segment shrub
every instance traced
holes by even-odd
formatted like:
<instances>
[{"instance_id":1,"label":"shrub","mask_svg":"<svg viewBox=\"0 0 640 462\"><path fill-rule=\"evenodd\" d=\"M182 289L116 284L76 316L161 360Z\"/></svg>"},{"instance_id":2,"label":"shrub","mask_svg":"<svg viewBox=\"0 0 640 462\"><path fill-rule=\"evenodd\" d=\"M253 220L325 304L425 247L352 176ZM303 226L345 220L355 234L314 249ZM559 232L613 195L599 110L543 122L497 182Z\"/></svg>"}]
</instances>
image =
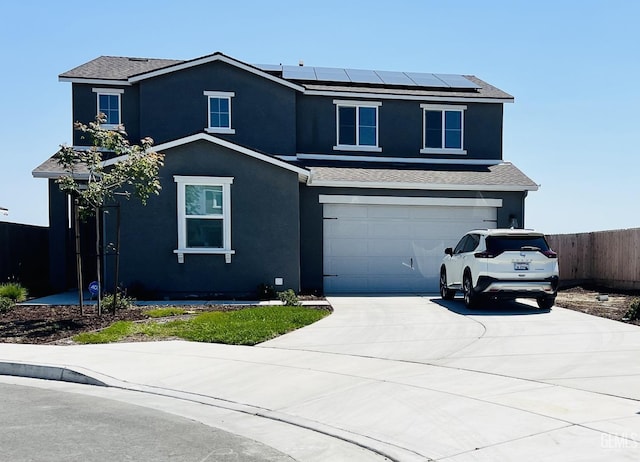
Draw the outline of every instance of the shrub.
<instances>
[{"instance_id":1,"label":"shrub","mask_svg":"<svg viewBox=\"0 0 640 462\"><path fill-rule=\"evenodd\" d=\"M630 320L630 321L639 320L640 318L640 299L636 299L631 302L631 303L630 307L626 313L625 312L624 318Z\"/></svg>"},{"instance_id":2,"label":"shrub","mask_svg":"<svg viewBox=\"0 0 640 462\"><path fill-rule=\"evenodd\" d=\"M117 297L116 304L116 310L128 309L135 304L135 298L127 296L125 293L119 293ZM114 294L105 294L102 299L102 307L108 310L113 309L114 299Z\"/></svg>"},{"instance_id":3,"label":"shrub","mask_svg":"<svg viewBox=\"0 0 640 462\"><path fill-rule=\"evenodd\" d=\"M9 282L7 283L0 284L0 297L8 298L14 302L20 302L25 301L28 295L28 291L20 284L16 282Z\"/></svg>"},{"instance_id":4,"label":"shrub","mask_svg":"<svg viewBox=\"0 0 640 462\"><path fill-rule=\"evenodd\" d=\"M0 313L7 311L13 307L15 302L11 299L6 297L0 297Z\"/></svg>"},{"instance_id":5,"label":"shrub","mask_svg":"<svg viewBox=\"0 0 640 462\"><path fill-rule=\"evenodd\" d=\"M286 290L278 293L278 297L282 303L286 306L300 306L301 304L295 292L291 288Z\"/></svg>"}]
</instances>

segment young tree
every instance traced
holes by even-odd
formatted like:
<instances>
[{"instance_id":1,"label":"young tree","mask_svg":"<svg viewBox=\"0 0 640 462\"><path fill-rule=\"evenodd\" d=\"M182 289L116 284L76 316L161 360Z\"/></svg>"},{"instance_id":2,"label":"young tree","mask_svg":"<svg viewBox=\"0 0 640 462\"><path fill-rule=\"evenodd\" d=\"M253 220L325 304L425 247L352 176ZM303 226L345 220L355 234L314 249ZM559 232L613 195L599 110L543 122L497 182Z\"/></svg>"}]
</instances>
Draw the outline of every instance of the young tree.
<instances>
[{"instance_id":1,"label":"young tree","mask_svg":"<svg viewBox=\"0 0 640 462\"><path fill-rule=\"evenodd\" d=\"M76 121L74 128L83 133L82 138L89 138L93 145L84 150L63 145L55 157L65 173L57 181L61 190L71 194L76 200L78 215L84 220L91 216L96 216L96 261L98 289L98 314L102 313L100 303L101 291L101 272L99 214L102 207L115 202L116 196L120 196L130 200L131 196L138 198L144 206L151 195L160 193L159 169L163 166L163 155L152 151L153 140L147 137L141 140L140 145L131 145L127 139L127 135L122 126L114 130L101 127L106 121L104 114L100 114L95 121L86 125ZM79 227L76 219L76 252L79 253ZM82 308L82 283L80 278L79 286L81 310ZM81 274L81 266L78 258L78 274ZM118 296L114 293L114 307Z\"/></svg>"}]
</instances>

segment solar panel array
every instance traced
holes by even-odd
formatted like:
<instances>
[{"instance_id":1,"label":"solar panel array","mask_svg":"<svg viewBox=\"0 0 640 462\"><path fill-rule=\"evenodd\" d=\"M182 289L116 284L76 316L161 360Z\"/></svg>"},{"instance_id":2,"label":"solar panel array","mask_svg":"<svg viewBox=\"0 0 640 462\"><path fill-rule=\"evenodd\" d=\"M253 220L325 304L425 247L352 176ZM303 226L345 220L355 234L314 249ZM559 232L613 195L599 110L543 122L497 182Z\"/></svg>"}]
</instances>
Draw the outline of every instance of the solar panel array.
<instances>
[{"instance_id":1,"label":"solar panel array","mask_svg":"<svg viewBox=\"0 0 640 462\"><path fill-rule=\"evenodd\" d=\"M359 84L438 88L469 89L479 89L478 85L461 75L387 71L366 70L284 65L257 65L263 70L269 72L282 72L283 79L313 82L335 82Z\"/></svg>"}]
</instances>

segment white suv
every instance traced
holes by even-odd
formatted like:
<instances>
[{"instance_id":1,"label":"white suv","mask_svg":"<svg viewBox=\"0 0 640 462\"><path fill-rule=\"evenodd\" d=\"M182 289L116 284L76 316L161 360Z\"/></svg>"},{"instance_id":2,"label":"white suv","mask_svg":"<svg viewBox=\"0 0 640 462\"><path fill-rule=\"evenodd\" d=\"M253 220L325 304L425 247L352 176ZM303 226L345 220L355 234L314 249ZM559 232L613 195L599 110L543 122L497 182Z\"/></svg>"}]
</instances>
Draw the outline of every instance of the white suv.
<instances>
[{"instance_id":1,"label":"white suv","mask_svg":"<svg viewBox=\"0 0 640 462\"><path fill-rule=\"evenodd\" d=\"M465 305L470 308L475 307L482 298L508 299L523 298L536 298L539 308L548 309L554 305L559 279L557 254L550 249L543 234L531 230L513 229L487 229L471 231L464 235L454 249L446 248L440 271L440 294L443 299L452 300L457 290L463 292Z\"/></svg>"}]
</instances>

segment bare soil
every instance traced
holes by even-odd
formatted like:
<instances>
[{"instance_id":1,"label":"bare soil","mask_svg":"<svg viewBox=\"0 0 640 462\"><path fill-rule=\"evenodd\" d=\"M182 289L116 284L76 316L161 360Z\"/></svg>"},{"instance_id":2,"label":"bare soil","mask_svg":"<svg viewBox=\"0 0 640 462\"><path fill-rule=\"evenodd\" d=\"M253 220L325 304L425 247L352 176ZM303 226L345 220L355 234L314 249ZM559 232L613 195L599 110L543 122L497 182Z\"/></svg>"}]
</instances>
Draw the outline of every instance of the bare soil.
<instances>
[{"instance_id":1,"label":"bare soil","mask_svg":"<svg viewBox=\"0 0 640 462\"><path fill-rule=\"evenodd\" d=\"M144 312L154 307L147 306L141 307L137 306L117 311L115 315L107 311L98 317L95 306L85 306L83 316L78 306L54 306L20 305L0 314L0 343L26 343L31 344L72 343L64 340L83 332L91 332L107 327L114 322L121 320L136 321L148 319ZM640 320L630 321L624 318L633 300L640 298L640 294L629 294L610 292L595 288L576 287L559 292L556 301L557 306L619 321L640 325ZM180 306L186 310L196 312L207 311L225 311L238 309L238 306L195 305L191 306ZM600 300L598 296L606 295L606 300Z\"/></svg>"},{"instance_id":2,"label":"bare soil","mask_svg":"<svg viewBox=\"0 0 640 462\"><path fill-rule=\"evenodd\" d=\"M624 322L640 325L640 320L630 320L626 318L627 313L633 301L640 298L640 293L621 293L601 288L576 287L559 291L556 300L556 306L583 312L589 314L614 320Z\"/></svg>"}]
</instances>

